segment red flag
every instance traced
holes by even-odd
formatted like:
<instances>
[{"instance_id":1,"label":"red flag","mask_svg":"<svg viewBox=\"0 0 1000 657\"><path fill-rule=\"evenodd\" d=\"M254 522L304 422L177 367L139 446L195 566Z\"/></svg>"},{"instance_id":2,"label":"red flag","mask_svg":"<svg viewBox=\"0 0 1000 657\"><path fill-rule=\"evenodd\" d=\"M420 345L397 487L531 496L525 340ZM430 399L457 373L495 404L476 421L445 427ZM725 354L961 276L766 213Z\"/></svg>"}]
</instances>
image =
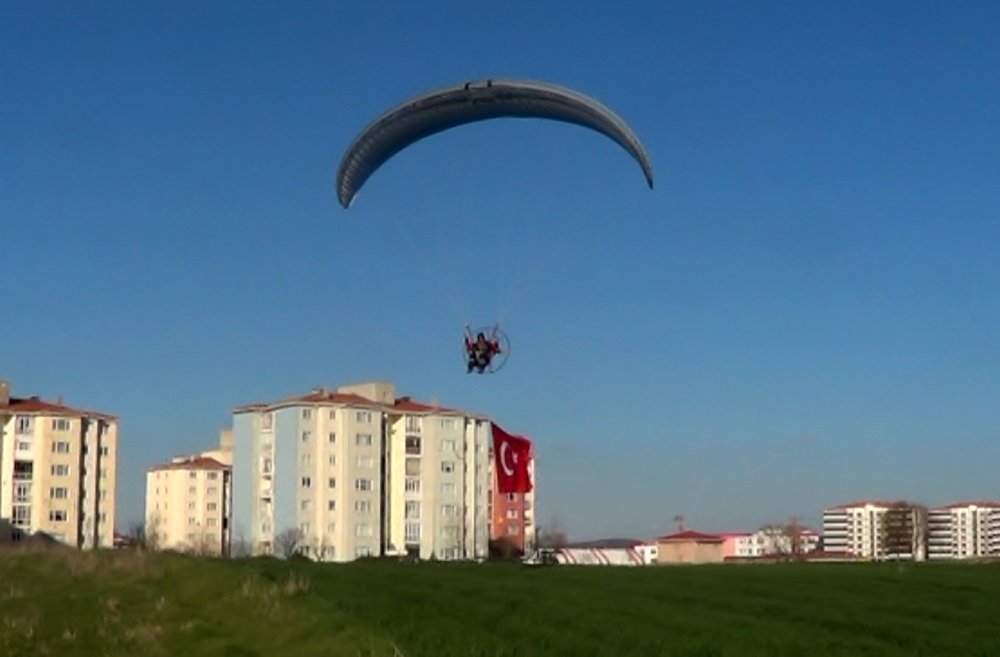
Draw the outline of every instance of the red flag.
<instances>
[{"instance_id":1,"label":"red flag","mask_svg":"<svg viewBox=\"0 0 1000 657\"><path fill-rule=\"evenodd\" d=\"M526 437L508 434L496 424L491 422L494 447L495 465L499 493L520 493L529 492L534 488L529 473L529 465L532 455L532 441Z\"/></svg>"}]
</instances>

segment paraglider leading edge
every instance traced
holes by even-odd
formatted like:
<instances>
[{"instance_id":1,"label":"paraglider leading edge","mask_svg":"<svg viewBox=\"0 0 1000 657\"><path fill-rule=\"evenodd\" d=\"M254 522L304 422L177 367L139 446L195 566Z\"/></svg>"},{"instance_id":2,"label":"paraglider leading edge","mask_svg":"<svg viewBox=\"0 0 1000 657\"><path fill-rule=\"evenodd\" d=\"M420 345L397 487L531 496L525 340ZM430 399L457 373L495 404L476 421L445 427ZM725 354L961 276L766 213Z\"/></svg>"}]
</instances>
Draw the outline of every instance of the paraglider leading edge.
<instances>
[{"instance_id":1,"label":"paraglider leading edge","mask_svg":"<svg viewBox=\"0 0 1000 657\"><path fill-rule=\"evenodd\" d=\"M649 157L637 136L623 119L595 99L568 88L540 81L513 79L493 79L453 85L426 92L388 110L366 126L345 151L338 169L336 183L339 202L345 209L349 208L361 187L378 168L396 154L415 142L448 129L474 122L507 117L550 119L583 126L602 134L616 142L632 156L641 167L649 188L653 188L652 164Z\"/></svg>"}]
</instances>

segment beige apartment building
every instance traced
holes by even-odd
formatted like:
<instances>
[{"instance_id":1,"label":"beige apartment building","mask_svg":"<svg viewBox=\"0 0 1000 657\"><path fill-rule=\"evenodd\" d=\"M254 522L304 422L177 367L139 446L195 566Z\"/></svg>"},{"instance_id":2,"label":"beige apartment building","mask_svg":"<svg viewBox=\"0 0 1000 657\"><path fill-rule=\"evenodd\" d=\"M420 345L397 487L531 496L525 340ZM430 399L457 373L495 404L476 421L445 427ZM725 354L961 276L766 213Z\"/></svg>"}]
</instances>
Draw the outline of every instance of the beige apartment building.
<instances>
[{"instance_id":1,"label":"beige apartment building","mask_svg":"<svg viewBox=\"0 0 1000 657\"><path fill-rule=\"evenodd\" d=\"M0 381L0 519L8 519L14 527L26 534L43 532L70 546L85 549L114 546L118 444L118 419L113 415L65 406L60 399L50 402L35 396L26 398L12 397L9 382Z\"/></svg>"},{"instance_id":2,"label":"beige apartment building","mask_svg":"<svg viewBox=\"0 0 1000 657\"><path fill-rule=\"evenodd\" d=\"M233 544L244 546L251 554L302 554L318 560L348 561L367 556L411 553L426 558L458 559L486 557L489 537L489 421L482 416L397 397L393 383L373 382L331 389L317 389L306 395L236 407L233 412L233 495L232 518Z\"/></svg>"},{"instance_id":3,"label":"beige apartment building","mask_svg":"<svg viewBox=\"0 0 1000 657\"><path fill-rule=\"evenodd\" d=\"M167 549L211 555L230 555L231 455L227 441L231 434L231 430L223 430L219 448L196 455L174 457L170 462L149 468L146 475L146 494L145 533L148 546L157 549Z\"/></svg>"}]
</instances>

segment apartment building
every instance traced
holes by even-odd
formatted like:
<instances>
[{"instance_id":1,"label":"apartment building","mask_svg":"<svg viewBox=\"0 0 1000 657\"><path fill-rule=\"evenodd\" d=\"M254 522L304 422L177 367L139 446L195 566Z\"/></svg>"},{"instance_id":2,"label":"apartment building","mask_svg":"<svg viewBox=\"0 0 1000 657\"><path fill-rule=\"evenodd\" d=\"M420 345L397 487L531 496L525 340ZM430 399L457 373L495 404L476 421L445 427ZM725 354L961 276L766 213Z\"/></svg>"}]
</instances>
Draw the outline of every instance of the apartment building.
<instances>
[{"instance_id":1,"label":"apartment building","mask_svg":"<svg viewBox=\"0 0 1000 657\"><path fill-rule=\"evenodd\" d=\"M116 502L118 439L118 419L110 414L65 406L60 399L50 402L35 396L24 398L12 397L10 383L0 380L0 518L9 519L13 526L25 533L43 532L66 544L82 549L113 546Z\"/></svg>"},{"instance_id":2,"label":"apartment building","mask_svg":"<svg viewBox=\"0 0 1000 657\"><path fill-rule=\"evenodd\" d=\"M489 453L490 424L487 417L396 397L394 383L370 382L330 390L319 388L306 395L276 401L244 405L233 409L233 541L245 540L253 554L300 554L325 561L348 561L367 556L409 553L445 559L485 557L488 549Z\"/></svg>"},{"instance_id":3,"label":"apartment building","mask_svg":"<svg viewBox=\"0 0 1000 657\"><path fill-rule=\"evenodd\" d=\"M867 559L904 559L923 560L926 556L928 511L919 505L900 500L864 500L827 508L823 513L823 548L825 552L844 553Z\"/></svg>"},{"instance_id":4,"label":"apartment building","mask_svg":"<svg viewBox=\"0 0 1000 657\"><path fill-rule=\"evenodd\" d=\"M1000 557L1000 501L985 500L954 503L932 508L928 511L928 559L960 559L994 557Z\"/></svg>"},{"instance_id":5,"label":"apartment building","mask_svg":"<svg viewBox=\"0 0 1000 657\"><path fill-rule=\"evenodd\" d=\"M723 532L718 535L723 539L723 557L752 558L796 553L805 554L815 551L818 547L820 538L819 533L809 528L795 528L780 526L765 526L753 532Z\"/></svg>"},{"instance_id":6,"label":"apartment building","mask_svg":"<svg viewBox=\"0 0 1000 657\"><path fill-rule=\"evenodd\" d=\"M535 506L536 488L527 493L500 493L494 485L492 492L489 512L491 521L490 528L490 541L508 541L524 554L531 554L537 545L537 526L535 520L537 513ZM532 482L536 481L535 472L537 457L533 457L529 465L529 471ZM495 481L494 467L495 461L491 443L490 475L490 481Z\"/></svg>"},{"instance_id":7,"label":"apartment building","mask_svg":"<svg viewBox=\"0 0 1000 657\"><path fill-rule=\"evenodd\" d=\"M148 468L146 475L146 502L145 517L146 541L155 549L170 549L212 555L229 555L231 546L230 523L231 487L231 441L227 446L227 437L231 437L231 430L222 430L220 448L195 455L174 457L167 463Z\"/></svg>"}]
</instances>

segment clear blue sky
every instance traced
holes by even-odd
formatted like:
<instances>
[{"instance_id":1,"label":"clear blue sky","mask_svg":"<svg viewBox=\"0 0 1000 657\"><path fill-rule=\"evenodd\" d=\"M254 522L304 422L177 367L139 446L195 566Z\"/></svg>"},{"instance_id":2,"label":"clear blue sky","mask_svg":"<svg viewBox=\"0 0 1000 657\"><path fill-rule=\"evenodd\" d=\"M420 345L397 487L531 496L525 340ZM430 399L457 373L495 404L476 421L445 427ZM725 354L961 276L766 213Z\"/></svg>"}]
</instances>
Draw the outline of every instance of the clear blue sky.
<instances>
[{"instance_id":1,"label":"clear blue sky","mask_svg":"<svg viewBox=\"0 0 1000 657\"><path fill-rule=\"evenodd\" d=\"M824 506L866 496L906 497L929 503L999 495L996 465L1000 460L1000 296L1000 185L1000 7L995 3L866 2L802 3L395 3L5 3L0 11L0 217L4 290L0 324L0 373L22 395L36 394L121 415L120 527L142 514L143 469L171 455L211 447L234 405L368 379L394 379L401 393L485 412L538 441L541 519L558 518L575 538L655 535L679 512L701 530L747 529L796 514L813 523ZM490 76L534 77L575 87L609 104L634 126L653 158L657 187L651 192L628 154L598 134L554 122L494 122L454 130L405 150L370 179L350 212L338 206L332 181L342 151L367 120L396 102L432 86ZM513 342L512 359L496 377L466 376L458 347L463 322L488 323L499 317L509 292L515 301L503 318Z\"/></svg>"}]
</instances>

